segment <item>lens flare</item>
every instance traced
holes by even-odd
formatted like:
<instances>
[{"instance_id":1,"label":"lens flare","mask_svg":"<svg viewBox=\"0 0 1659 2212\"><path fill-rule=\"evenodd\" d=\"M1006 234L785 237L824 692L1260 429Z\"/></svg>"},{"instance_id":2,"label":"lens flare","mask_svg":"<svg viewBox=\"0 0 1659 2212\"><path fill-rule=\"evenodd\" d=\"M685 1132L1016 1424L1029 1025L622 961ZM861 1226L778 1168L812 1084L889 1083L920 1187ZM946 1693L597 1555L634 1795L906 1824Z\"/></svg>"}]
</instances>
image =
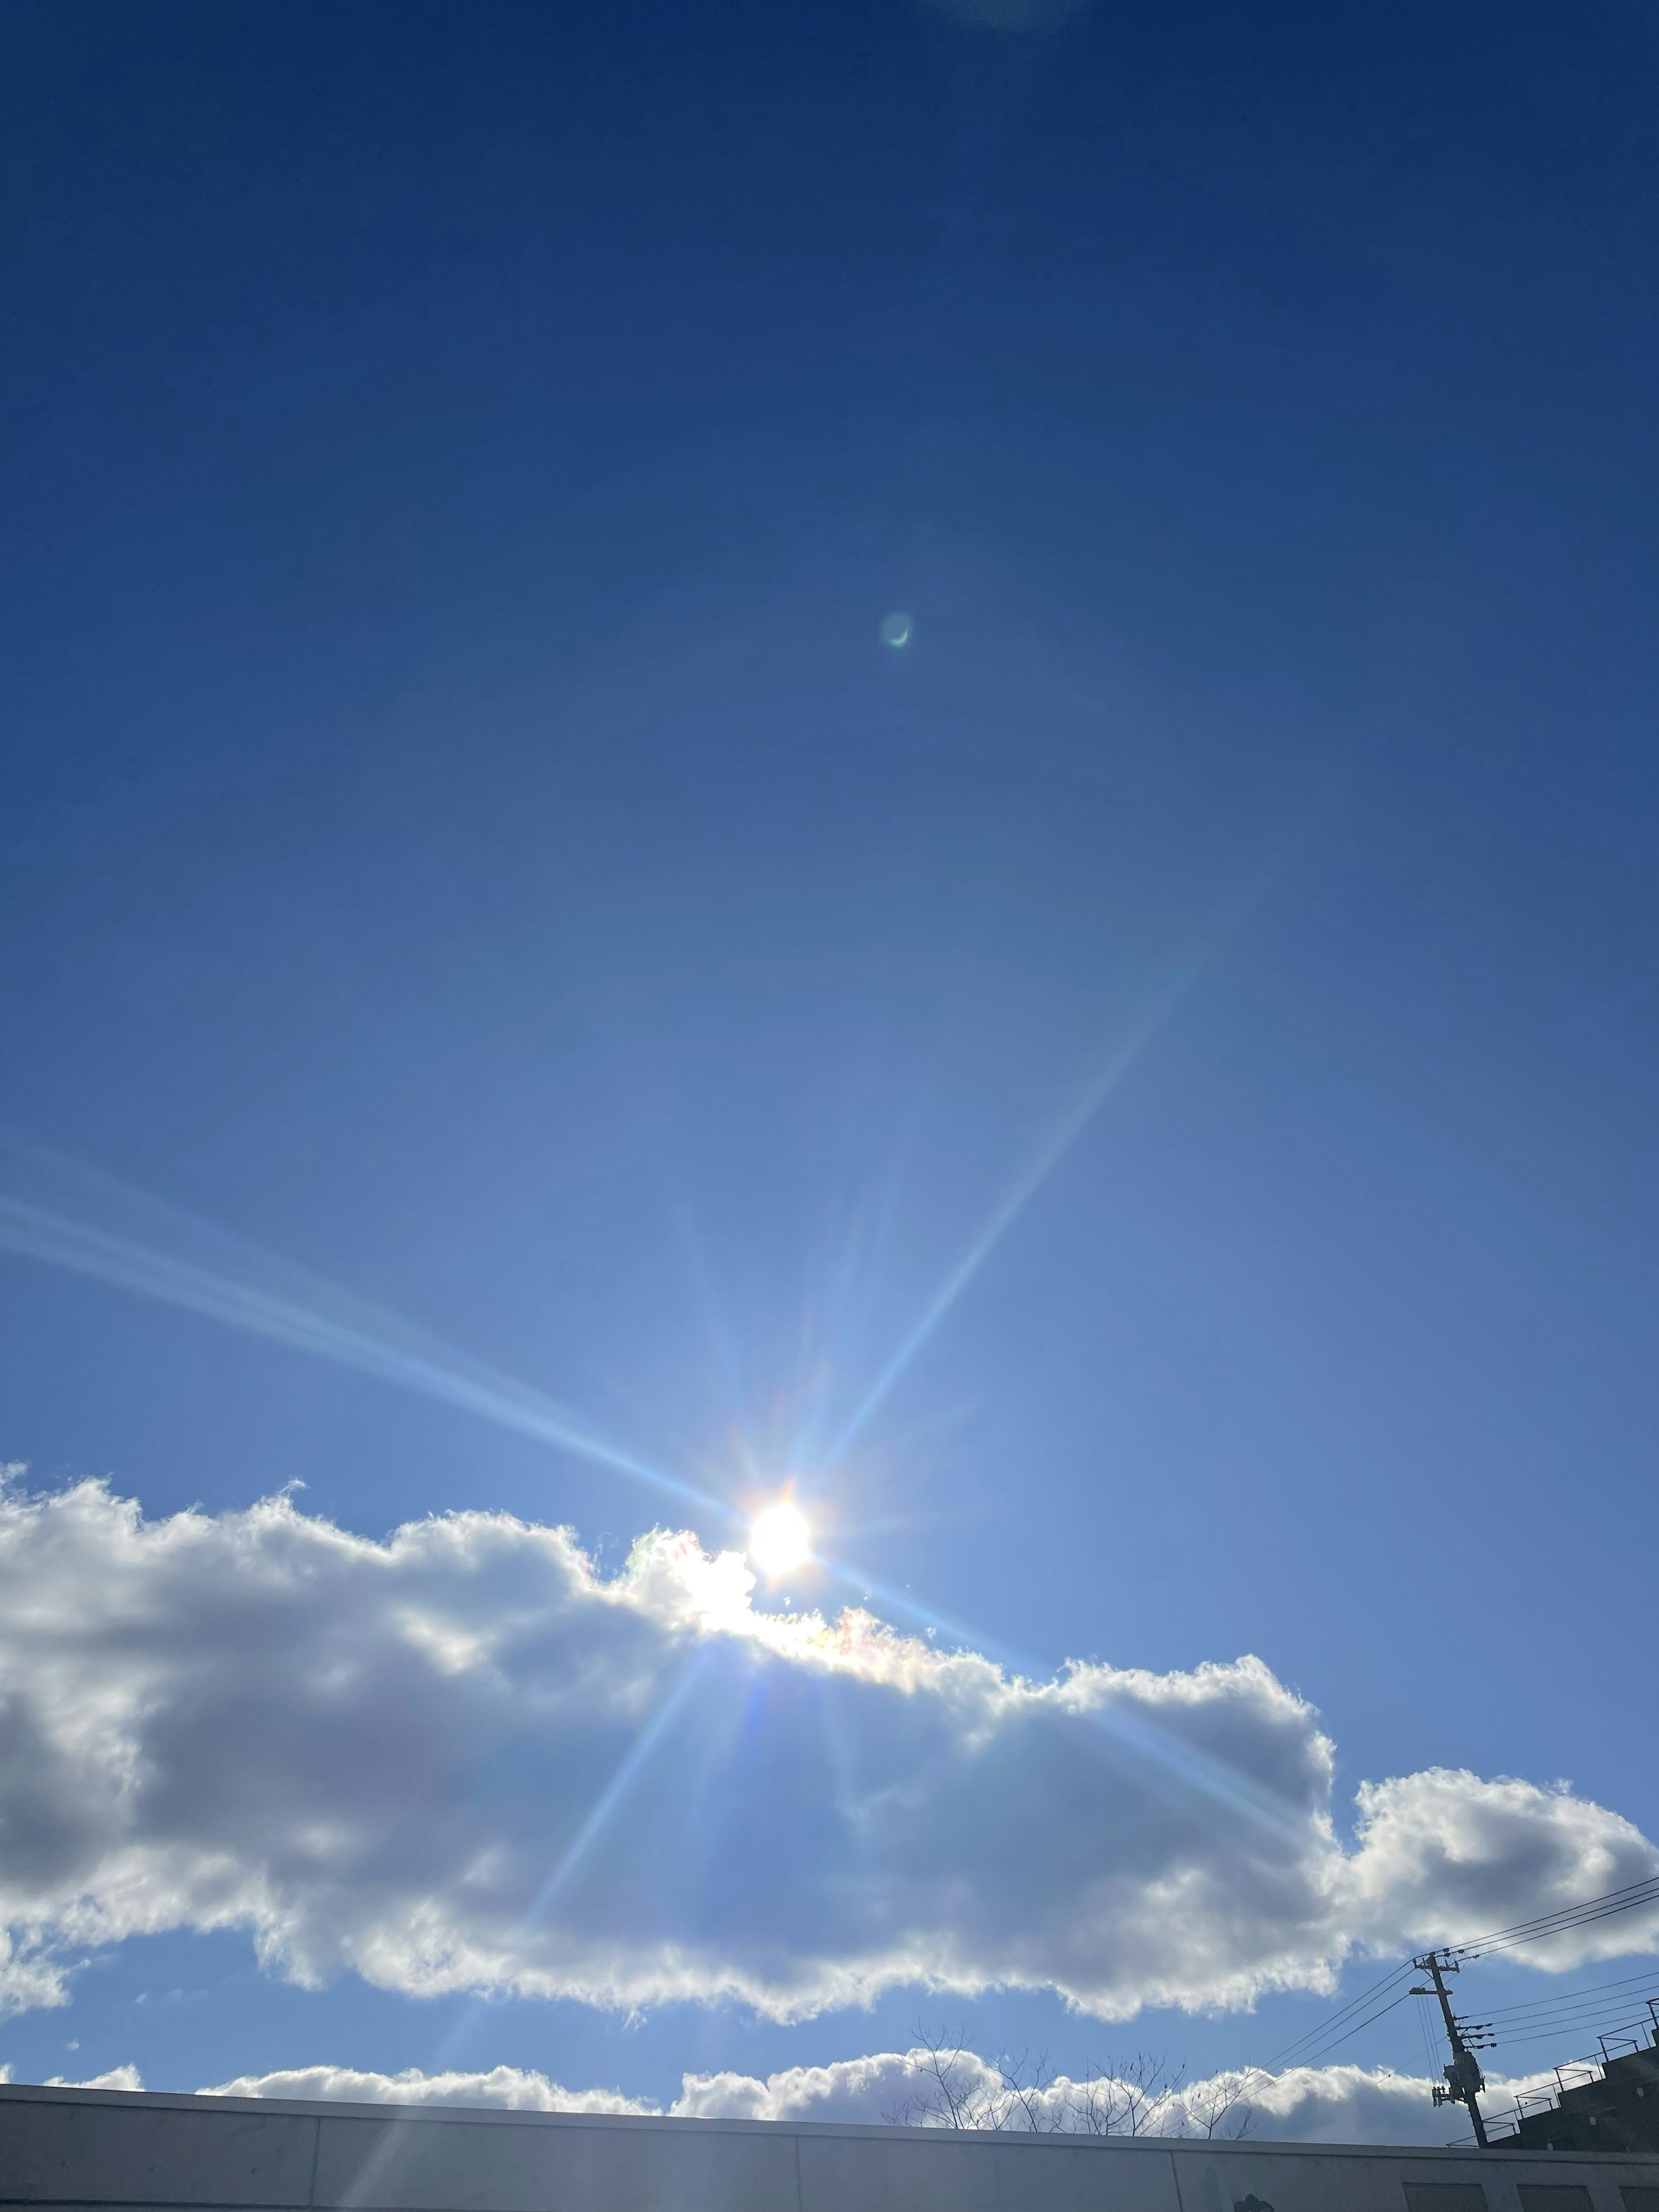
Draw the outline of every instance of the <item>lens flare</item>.
<instances>
[{"instance_id":1,"label":"lens flare","mask_svg":"<svg viewBox=\"0 0 1659 2212\"><path fill-rule=\"evenodd\" d=\"M750 1523L748 1556L757 1569L769 1578L784 1575L806 1563L811 1556L811 1530L805 1516L793 1502L786 1499L773 1504L757 1515Z\"/></svg>"}]
</instances>

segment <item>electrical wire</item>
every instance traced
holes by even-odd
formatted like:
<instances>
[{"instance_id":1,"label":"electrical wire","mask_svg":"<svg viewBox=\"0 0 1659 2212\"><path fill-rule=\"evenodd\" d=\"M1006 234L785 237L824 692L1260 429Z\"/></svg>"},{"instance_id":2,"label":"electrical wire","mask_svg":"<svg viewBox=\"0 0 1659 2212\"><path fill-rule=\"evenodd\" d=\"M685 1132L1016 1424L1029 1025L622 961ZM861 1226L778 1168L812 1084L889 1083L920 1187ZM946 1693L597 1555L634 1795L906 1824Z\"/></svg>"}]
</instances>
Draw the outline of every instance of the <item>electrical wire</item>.
<instances>
[{"instance_id":1,"label":"electrical wire","mask_svg":"<svg viewBox=\"0 0 1659 2212\"><path fill-rule=\"evenodd\" d=\"M1287 2045L1267 2062L1270 2067L1276 2067L1298 2051L1304 2045L1321 2038L1347 2019L1413 1970L1407 1961L1397 1967L1325 2021L1320 2022Z\"/></svg>"},{"instance_id":2,"label":"electrical wire","mask_svg":"<svg viewBox=\"0 0 1659 2212\"><path fill-rule=\"evenodd\" d=\"M1422 2030L1426 2075L1431 2080L1438 2075L1443 2063L1443 2055L1439 2046L1439 2039L1443 2033L1443 2025L1437 2006L1431 1998L1419 1998L1417 2002Z\"/></svg>"},{"instance_id":3,"label":"electrical wire","mask_svg":"<svg viewBox=\"0 0 1659 2212\"><path fill-rule=\"evenodd\" d=\"M1449 1955L1472 1960L1484 1954L1508 1950L1652 1904L1659 1905L1659 1876L1652 1876L1620 1888L1442 1948ZM1312 2065L1404 2002L1410 1992L1404 1990L1359 2019L1354 2017L1416 1969L1414 1960L1407 1960L1249 2073L1252 2079L1277 2072L1288 2063L1297 2066ZM1597 1986L1622 1989L1629 1982ZM1511 2013L1525 2012L1528 2007L1509 2008ZM1519 2032L1505 2040L1522 2041ZM1562 1993L1565 2002L1575 1993Z\"/></svg>"},{"instance_id":4,"label":"electrical wire","mask_svg":"<svg viewBox=\"0 0 1659 2212\"><path fill-rule=\"evenodd\" d=\"M1585 1913L1599 1912L1601 1908L1614 1905L1621 1899L1628 1901L1618 1908L1621 1910L1644 1901L1644 1894L1659 1894L1659 1875L1653 1875L1612 1892L1601 1893L1516 1923L1512 1923L1451 1946L1455 1949L1465 1949L1540 1926L1543 1923Z\"/></svg>"},{"instance_id":5,"label":"electrical wire","mask_svg":"<svg viewBox=\"0 0 1659 2212\"><path fill-rule=\"evenodd\" d=\"M1651 2023L1648 2017L1639 2015L1637 2019L1619 2018L1605 2022L1599 2032L1601 2038L1627 2036L1632 2029L1649 2027ZM1555 2040L1558 2031L1547 2027L1505 2039L1505 2048L1524 2048L1531 2044ZM1595 2023L1578 2023L1587 2033L1598 2032ZM1586 2063L1601 2063L1598 2060Z\"/></svg>"},{"instance_id":6,"label":"electrical wire","mask_svg":"<svg viewBox=\"0 0 1659 2212\"><path fill-rule=\"evenodd\" d=\"M1553 1998L1524 2001L1513 2006L1496 2008L1492 2016L1495 2020L1534 2011L1542 2006L1557 2006L1595 1997L1604 1992L1624 1990L1652 1982L1656 1978L1655 1969L1644 1973L1560 1992Z\"/></svg>"},{"instance_id":7,"label":"electrical wire","mask_svg":"<svg viewBox=\"0 0 1659 2212\"><path fill-rule=\"evenodd\" d=\"M1508 2035L1558 2021L1566 2021L1577 2016L1602 2013L1610 2008L1606 2002L1587 2001L1581 2003L1553 2007L1541 2006L1536 2010L1503 2015L1495 2014L1484 2026L1493 2033ZM1623 2009L1623 2002L1611 2008Z\"/></svg>"},{"instance_id":8,"label":"electrical wire","mask_svg":"<svg viewBox=\"0 0 1659 2212\"><path fill-rule=\"evenodd\" d=\"M1462 1956L1473 1957L1494 1951L1513 1948L1652 1904L1659 1905L1659 1876L1652 1876L1620 1889L1446 1948Z\"/></svg>"}]
</instances>

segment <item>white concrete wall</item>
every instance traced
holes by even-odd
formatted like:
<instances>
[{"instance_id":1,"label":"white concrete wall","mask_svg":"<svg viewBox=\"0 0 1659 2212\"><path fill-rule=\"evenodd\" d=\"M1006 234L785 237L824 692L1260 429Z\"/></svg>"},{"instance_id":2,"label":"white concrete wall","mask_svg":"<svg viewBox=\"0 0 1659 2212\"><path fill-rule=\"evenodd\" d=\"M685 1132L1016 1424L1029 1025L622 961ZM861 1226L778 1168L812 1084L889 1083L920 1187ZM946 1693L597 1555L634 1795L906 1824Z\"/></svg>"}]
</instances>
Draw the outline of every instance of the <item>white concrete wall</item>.
<instances>
[{"instance_id":1,"label":"white concrete wall","mask_svg":"<svg viewBox=\"0 0 1659 2212\"><path fill-rule=\"evenodd\" d=\"M959 2135L933 2130L288 2102L33 2087L0 2085L0 2206L55 2207L67 2212L116 2207L289 2208L296 2212L1235 2212L1249 2197L1279 2212L1482 2212L1481 2200L1462 2194L1471 2183L1483 2190L1485 2212L1659 2212L1659 2158L1316 2146ZM1525 2202L1522 2185L1585 2190L1587 2196Z\"/></svg>"}]
</instances>

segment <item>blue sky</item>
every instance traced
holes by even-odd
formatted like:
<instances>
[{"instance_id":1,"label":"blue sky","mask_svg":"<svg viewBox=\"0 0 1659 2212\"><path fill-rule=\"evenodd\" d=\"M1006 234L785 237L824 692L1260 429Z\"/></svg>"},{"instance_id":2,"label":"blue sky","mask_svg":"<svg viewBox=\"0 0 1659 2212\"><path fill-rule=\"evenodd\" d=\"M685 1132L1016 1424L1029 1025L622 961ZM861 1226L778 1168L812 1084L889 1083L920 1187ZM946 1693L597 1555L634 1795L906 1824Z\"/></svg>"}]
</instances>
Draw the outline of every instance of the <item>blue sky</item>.
<instances>
[{"instance_id":1,"label":"blue sky","mask_svg":"<svg viewBox=\"0 0 1659 2212\"><path fill-rule=\"evenodd\" d=\"M19 2080L134 2065L167 2088L310 2067L520 2069L667 2102L685 2071L758 2075L905 2049L918 2021L1080 2064L1139 2045L1212 2069L1266 2061L1339 2002L1398 1955L1659 1869L1653 1732L1655 1051L1655 18L1640 6L1231 9L804 3L788 8L5 7L8 143L3 1430L24 1624L13 1638L21 1991L0 2046ZM915 1682L958 1648L1040 1686L1080 1660L1112 1712L1166 1717L1182 1780L1012 1717L996 1789ZM749 1511L793 1480L830 1559L683 1626L681 1582L615 1580L653 1526L741 1549ZM618 1889L590 1953L523 1886L586 1821L693 1650L703 1656L592 1847ZM752 1622L865 1601L900 1635L874 1684ZM226 1322L260 1297L405 1356L404 1382ZM554 1640L586 1734L553 1725L539 1643L455 1657L515 1591ZM407 1555L339 1547L453 1512L497 1517L382 1604ZM386 1697L320 1726L319 1655L349 1628ZM227 1746L306 1814L289 1867L228 1769ZM1576 1983L1641 1973L1659 1934L1643 1918L1589 1954L1553 1960ZM387 1931L424 1913L474 1965L443 1991ZM880 1826L924 1709L939 1729L898 1832ZM289 1545L337 1591L337 1617L277 1601ZM1404 2010L1340 2057L1427 2068ZM151 1701L93 1767L85 1731L145 1679ZM404 1727L413 1763L354 1796L364 1746ZM381 1863L400 1817L472 1852ZM1403 1791L1369 1859L1354 1826L1363 1784ZM1521 2002L1538 1972L1492 1963L1484 2002ZM141 1507L149 1532L73 1495L89 1480ZM129 1753L152 1782L137 1811L108 1794ZM647 1938L702 1961L672 1990ZM549 1565L566 1526L595 1565ZM494 1850L501 1897L467 1918ZM291 1520L244 1516L293 1484Z\"/></svg>"}]
</instances>

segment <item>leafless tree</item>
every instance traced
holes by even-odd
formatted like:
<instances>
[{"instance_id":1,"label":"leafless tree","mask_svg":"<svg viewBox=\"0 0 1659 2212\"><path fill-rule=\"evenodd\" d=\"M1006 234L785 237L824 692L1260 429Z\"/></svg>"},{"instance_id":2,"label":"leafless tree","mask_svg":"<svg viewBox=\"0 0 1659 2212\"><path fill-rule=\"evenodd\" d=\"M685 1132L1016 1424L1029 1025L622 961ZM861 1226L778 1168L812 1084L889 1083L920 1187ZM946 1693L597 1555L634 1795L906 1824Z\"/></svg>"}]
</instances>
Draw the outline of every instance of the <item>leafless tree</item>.
<instances>
[{"instance_id":1,"label":"leafless tree","mask_svg":"<svg viewBox=\"0 0 1659 2212\"><path fill-rule=\"evenodd\" d=\"M1171 2072L1163 2055L1137 2052L1125 2058L1108 2057L1101 2065L1090 2061L1083 2081L1075 2085L1073 2100L1078 2131L1098 2135L1165 2135L1179 2131L1180 2096L1185 2068Z\"/></svg>"},{"instance_id":2,"label":"leafless tree","mask_svg":"<svg viewBox=\"0 0 1659 2212\"><path fill-rule=\"evenodd\" d=\"M1254 2110L1246 2095L1254 2077L1249 2071L1230 2070L1214 2076L1188 2093L1183 2100L1186 2115L1194 2131L1207 2139L1238 2141L1249 2134L1254 2121Z\"/></svg>"},{"instance_id":3,"label":"leafless tree","mask_svg":"<svg viewBox=\"0 0 1659 2212\"><path fill-rule=\"evenodd\" d=\"M993 2079L986 2078L986 2063L969 2045L965 2029L952 2034L920 2030L909 2060L915 2090L883 2111L888 2124L979 2130L1011 2130L1039 2132L1064 2132L1065 2115L1059 2100L1048 2100L1055 2077L1044 2053L1033 2059L1028 2051L1000 2057L992 2066Z\"/></svg>"},{"instance_id":4,"label":"leafless tree","mask_svg":"<svg viewBox=\"0 0 1659 2212\"><path fill-rule=\"evenodd\" d=\"M1250 2075L1227 2072L1187 2091L1184 2067L1171 2070L1163 2056L1141 2052L1089 2065L1079 2081L1058 2076L1044 2052L1034 2057L1027 2050L987 2063L970 2047L965 2028L951 2034L920 2029L908 2062L914 2089L883 2111L888 2124L971 2130L997 2130L1101 2136L1200 2136L1206 2139L1237 2140L1249 2131L1254 2115L1244 2094Z\"/></svg>"}]
</instances>

